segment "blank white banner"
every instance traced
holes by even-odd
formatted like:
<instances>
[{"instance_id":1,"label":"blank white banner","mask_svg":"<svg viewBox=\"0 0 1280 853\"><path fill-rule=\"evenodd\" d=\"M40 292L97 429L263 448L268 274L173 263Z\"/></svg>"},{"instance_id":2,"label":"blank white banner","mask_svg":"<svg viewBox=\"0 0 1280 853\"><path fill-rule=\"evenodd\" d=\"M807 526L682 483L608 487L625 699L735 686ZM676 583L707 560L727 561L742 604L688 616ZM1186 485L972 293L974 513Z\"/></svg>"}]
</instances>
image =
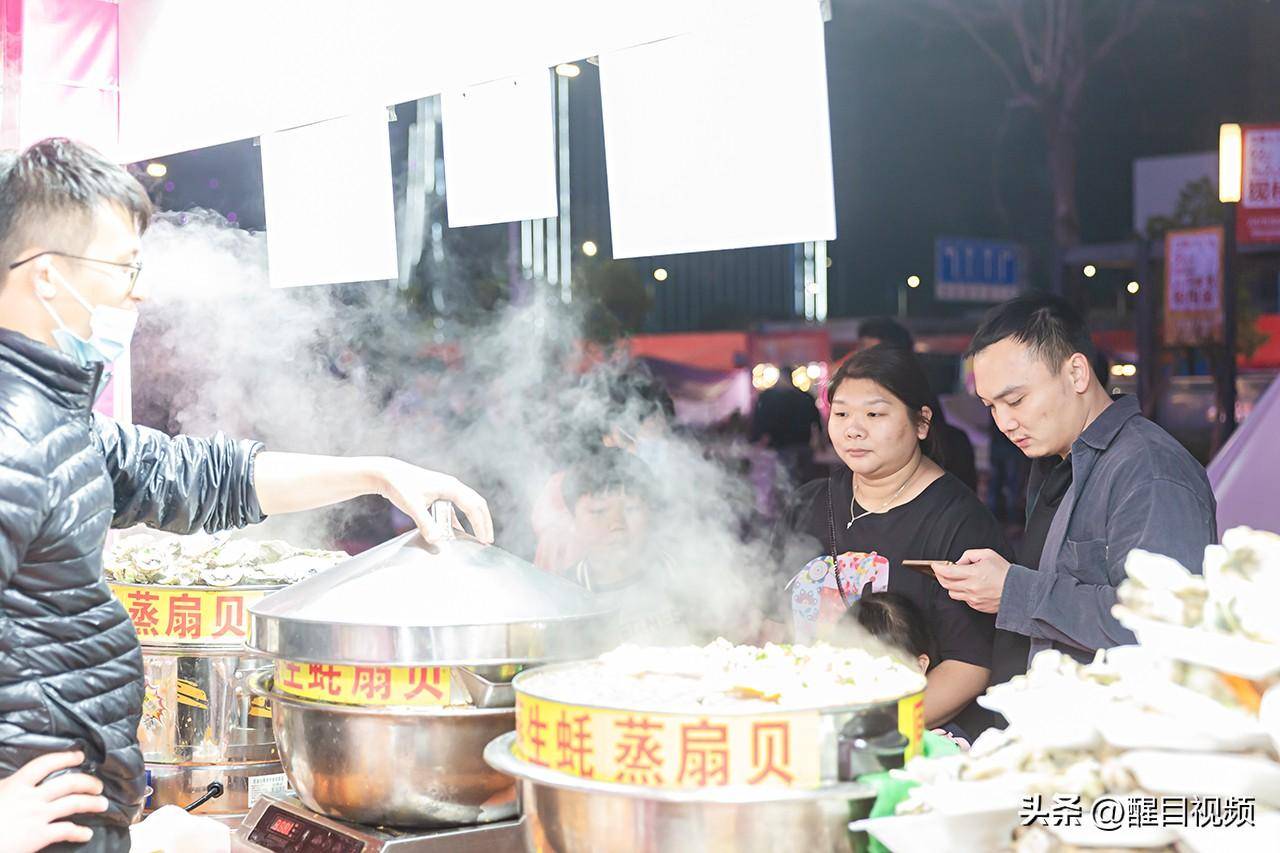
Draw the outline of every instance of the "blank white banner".
<instances>
[{"instance_id":1,"label":"blank white banner","mask_svg":"<svg viewBox=\"0 0 1280 853\"><path fill-rule=\"evenodd\" d=\"M614 257L633 257L834 239L836 235L823 28L819 4L815 0L712 30L600 55L601 90Z\"/></svg>"},{"instance_id":2,"label":"blank white banner","mask_svg":"<svg viewBox=\"0 0 1280 853\"><path fill-rule=\"evenodd\" d=\"M558 213L551 71L544 69L442 95L443 146L446 178L445 189L449 227L458 227L556 217Z\"/></svg>"},{"instance_id":3,"label":"blank white banner","mask_svg":"<svg viewBox=\"0 0 1280 853\"><path fill-rule=\"evenodd\" d=\"M130 161L217 144L449 91L686 32L806 0L650 0L628 3L568 0L365 0L119 0L120 127L121 157Z\"/></svg>"},{"instance_id":4,"label":"blank white banner","mask_svg":"<svg viewBox=\"0 0 1280 853\"><path fill-rule=\"evenodd\" d=\"M279 287L393 279L398 275L387 109L378 109L260 137L270 285Z\"/></svg>"}]
</instances>

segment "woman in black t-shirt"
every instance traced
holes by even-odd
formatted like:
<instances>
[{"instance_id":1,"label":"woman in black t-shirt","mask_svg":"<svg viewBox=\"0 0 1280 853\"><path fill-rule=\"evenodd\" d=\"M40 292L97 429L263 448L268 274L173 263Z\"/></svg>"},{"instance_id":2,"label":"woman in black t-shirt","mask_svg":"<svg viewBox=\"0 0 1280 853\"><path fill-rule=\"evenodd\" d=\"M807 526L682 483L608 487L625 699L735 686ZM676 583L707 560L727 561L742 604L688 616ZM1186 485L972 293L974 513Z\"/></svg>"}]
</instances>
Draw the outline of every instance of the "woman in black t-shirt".
<instances>
[{"instance_id":1,"label":"woman in black t-shirt","mask_svg":"<svg viewBox=\"0 0 1280 853\"><path fill-rule=\"evenodd\" d=\"M909 598L925 615L938 646L940 661L929 673L924 708L927 726L935 727L955 719L987 687L990 671L995 619L952 599L931 575L902 565L903 560L956 561L969 548L991 548L1002 553L1009 551L997 522L972 491L938 464L930 430L929 385L917 361L909 351L876 346L851 356L830 380L827 396L832 408L827 430L845 469L801 487L787 512L775 552L789 581L782 595L792 615L797 642L820 637L863 592L891 591Z\"/></svg>"}]
</instances>

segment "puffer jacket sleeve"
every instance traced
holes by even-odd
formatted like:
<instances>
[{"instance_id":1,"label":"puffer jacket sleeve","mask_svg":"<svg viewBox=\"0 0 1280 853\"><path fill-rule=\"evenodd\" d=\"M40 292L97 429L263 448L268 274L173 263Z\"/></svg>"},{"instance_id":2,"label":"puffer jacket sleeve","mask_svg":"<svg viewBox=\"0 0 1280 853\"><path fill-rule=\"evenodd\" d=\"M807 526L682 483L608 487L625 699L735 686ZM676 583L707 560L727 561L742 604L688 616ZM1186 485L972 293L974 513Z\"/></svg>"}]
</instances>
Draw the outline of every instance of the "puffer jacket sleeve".
<instances>
[{"instance_id":1,"label":"puffer jacket sleeve","mask_svg":"<svg viewBox=\"0 0 1280 853\"><path fill-rule=\"evenodd\" d=\"M35 539L48 514L48 473L44 468L42 457L21 434L0 423L0 590L5 590L22 564L28 548Z\"/></svg>"},{"instance_id":2,"label":"puffer jacket sleeve","mask_svg":"<svg viewBox=\"0 0 1280 853\"><path fill-rule=\"evenodd\" d=\"M265 518L258 501L253 482L254 458L263 445L252 441L231 439L220 433L206 439L180 435L173 437L146 427L123 424L95 414L95 441L103 454L114 491L114 528L141 524L184 535L200 529L211 532L258 523Z\"/></svg>"}]
</instances>

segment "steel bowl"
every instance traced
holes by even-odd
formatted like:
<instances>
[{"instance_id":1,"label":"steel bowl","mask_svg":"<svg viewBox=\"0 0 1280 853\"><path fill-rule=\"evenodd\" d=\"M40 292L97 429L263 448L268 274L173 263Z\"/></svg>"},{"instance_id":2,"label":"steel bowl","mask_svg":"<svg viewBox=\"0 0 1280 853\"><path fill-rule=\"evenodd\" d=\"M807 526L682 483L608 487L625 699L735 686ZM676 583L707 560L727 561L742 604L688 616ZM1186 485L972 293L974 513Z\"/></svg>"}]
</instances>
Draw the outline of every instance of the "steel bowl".
<instances>
[{"instance_id":1,"label":"steel bowl","mask_svg":"<svg viewBox=\"0 0 1280 853\"><path fill-rule=\"evenodd\" d=\"M859 783L837 783L810 790L740 787L665 789L581 779L534 765L512 755L514 732L498 737L485 748L485 759L493 768L517 778L526 826L526 849L538 853L665 853L677 850L731 850L735 853L775 853L780 850L802 850L808 853L847 853L859 849L858 838L847 829L850 821L867 817L874 801L875 789Z\"/></svg>"},{"instance_id":2,"label":"steel bowl","mask_svg":"<svg viewBox=\"0 0 1280 853\"><path fill-rule=\"evenodd\" d=\"M273 726L282 764L294 791L305 806L326 816L367 825L419 829L486 823L512 818L517 813L514 780L488 766L483 755L486 744L514 727L513 708L438 707L424 708L343 706L286 696L274 691L270 673L256 673L250 680L250 691L271 701Z\"/></svg>"}]
</instances>

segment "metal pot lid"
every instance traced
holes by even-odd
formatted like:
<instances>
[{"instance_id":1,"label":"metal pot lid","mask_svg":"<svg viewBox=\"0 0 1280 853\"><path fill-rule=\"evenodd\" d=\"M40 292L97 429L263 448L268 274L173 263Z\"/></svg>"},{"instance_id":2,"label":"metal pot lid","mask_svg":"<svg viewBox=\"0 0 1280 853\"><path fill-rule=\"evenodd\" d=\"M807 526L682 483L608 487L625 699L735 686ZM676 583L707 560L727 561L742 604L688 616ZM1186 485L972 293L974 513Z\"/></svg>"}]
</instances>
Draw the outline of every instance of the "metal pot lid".
<instances>
[{"instance_id":1,"label":"metal pot lid","mask_svg":"<svg viewBox=\"0 0 1280 853\"><path fill-rule=\"evenodd\" d=\"M378 664L399 666L527 663L593 656L612 645L613 612L583 588L543 571L504 550L461 535L428 545L416 529L252 604L252 648L275 657L304 662Z\"/></svg>"}]
</instances>

